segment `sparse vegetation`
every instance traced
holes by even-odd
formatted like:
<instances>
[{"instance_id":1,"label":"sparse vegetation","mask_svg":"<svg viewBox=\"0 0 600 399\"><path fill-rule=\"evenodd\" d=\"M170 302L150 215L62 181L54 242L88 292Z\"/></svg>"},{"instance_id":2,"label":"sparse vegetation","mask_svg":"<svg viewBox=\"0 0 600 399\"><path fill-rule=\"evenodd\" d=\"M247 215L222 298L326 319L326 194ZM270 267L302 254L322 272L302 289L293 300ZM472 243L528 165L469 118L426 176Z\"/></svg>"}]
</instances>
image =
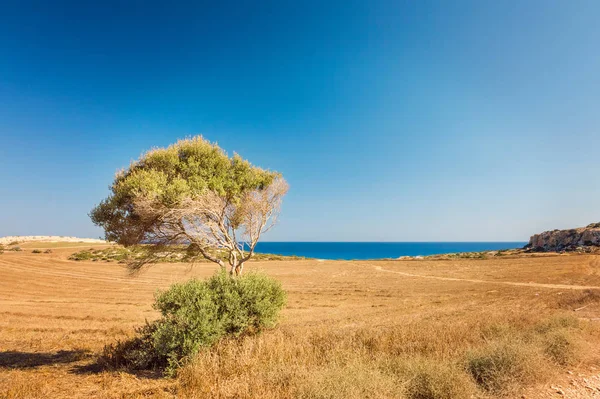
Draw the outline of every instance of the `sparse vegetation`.
<instances>
[{"instance_id":1,"label":"sparse vegetation","mask_svg":"<svg viewBox=\"0 0 600 399\"><path fill-rule=\"evenodd\" d=\"M405 394L407 399L450 399L469 398L477 391L473 383L460 367L451 363L438 361L431 359L418 359L407 362L408 366L403 376L405 380L406 388Z\"/></svg>"},{"instance_id":2,"label":"sparse vegetation","mask_svg":"<svg viewBox=\"0 0 600 399\"><path fill-rule=\"evenodd\" d=\"M592 304L600 303L600 290L596 289L590 289L581 291L567 292L562 294L558 302L558 304L561 308L573 310L578 310L583 309L587 307Z\"/></svg>"},{"instance_id":3,"label":"sparse vegetation","mask_svg":"<svg viewBox=\"0 0 600 399\"><path fill-rule=\"evenodd\" d=\"M487 313L484 318L463 319L459 326L430 321L396 326L389 329L370 328L342 331L324 327L309 333L287 329L268 333L260 336L226 340L213 348L199 353L190 364L182 368L179 374L179 393L181 397L193 397L193 393L217 389L213 396L227 396L227 392L237 392L236 398L252 398L252 393L259 392L265 397L300 398L326 398L330 399L396 397L411 399L460 399L488 395L502 397L530 384L542 382L553 376L557 366L568 364L555 362L546 352L548 346L544 338L554 337L555 329L543 334L537 330L537 325L555 325L553 320L538 320L532 315L520 314L504 322L501 314ZM562 355L570 356L561 346L557 351Z\"/></svg>"},{"instance_id":4,"label":"sparse vegetation","mask_svg":"<svg viewBox=\"0 0 600 399\"><path fill-rule=\"evenodd\" d=\"M164 368L171 374L194 355L203 347L209 347L222 338L228 336L237 337L243 334L251 334L276 325L279 312L285 303L285 295L280 283L266 276L254 273L232 280L223 270L206 281L195 280L173 285L170 289L158 295L153 308L161 312L161 318L138 330L139 336L130 341L123 342L105 351L105 361L117 367L122 366L130 368Z\"/></svg>"},{"instance_id":5,"label":"sparse vegetation","mask_svg":"<svg viewBox=\"0 0 600 399\"><path fill-rule=\"evenodd\" d=\"M467 353L466 366L468 371L478 385L487 391L498 394L513 390L517 387L535 381L544 371L538 366L542 361L536 349L532 344L514 338L510 341L491 342L482 348Z\"/></svg>"},{"instance_id":6,"label":"sparse vegetation","mask_svg":"<svg viewBox=\"0 0 600 399\"><path fill-rule=\"evenodd\" d=\"M18 252L22 251L21 247L17 246L13 246L15 247L11 247L10 250L13 251Z\"/></svg>"},{"instance_id":7,"label":"sparse vegetation","mask_svg":"<svg viewBox=\"0 0 600 399\"><path fill-rule=\"evenodd\" d=\"M473 259L371 262L301 261L284 265L280 262L258 262L254 265L279 280L288 293L288 305L283 311L279 327L254 334L224 335L190 355L173 362L173 369L181 364L174 378L157 378L160 372L134 369L169 367L168 360L158 360L154 337L158 337L157 321L166 318L150 308L153 292L193 276L208 278L215 269L211 265L159 264L135 280L128 277L123 268L113 263L65 262L64 258L74 250L57 248L53 256L38 258L23 252L3 257L0 269L0 290L9 294L0 306L6 328L0 329L0 340L4 351L0 356L0 397L49 397L61 399L92 396L101 388L96 397L158 398L254 398L258 397L351 399L358 398L450 399L520 397L524 388L540 393L540 398L557 394L548 387L597 366L600 329L595 320L599 307L594 290L502 285L502 281L599 286L597 257L586 255L539 257ZM159 338L165 348L193 348L187 336L170 333ZM168 318L174 330L197 322L178 315ZM411 275L444 276L452 280L422 278L383 272L378 267ZM64 276L77 282L78 290L65 289ZM168 303L175 303L174 298L203 298L195 293L170 297ZM136 334L133 327L144 325L144 318L150 321ZM43 282L15 287L15 282ZM83 350L86 356L68 355ZM39 306L40 301L46 301L52 306ZM37 381L28 387L26 380ZM128 367L116 371L110 367Z\"/></svg>"},{"instance_id":8,"label":"sparse vegetation","mask_svg":"<svg viewBox=\"0 0 600 399\"><path fill-rule=\"evenodd\" d=\"M571 334L570 332L563 329L564 330L553 331L546 336L544 342L544 352L554 362L562 366L572 365L579 359L578 352L577 342Z\"/></svg>"},{"instance_id":9,"label":"sparse vegetation","mask_svg":"<svg viewBox=\"0 0 600 399\"><path fill-rule=\"evenodd\" d=\"M154 258L153 262L158 263L197 262L208 262L207 260L199 259L194 256L190 256L185 248L181 247L177 248L172 248L168 251L158 253L151 251L145 246L132 246L127 248L120 246L110 246L112 247L101 249L92 249L80 251L73 254L69 257L70 260L83 261L101 261L127 263L150 256ZM293 256L284 256L280 255L255 253L253 257L254 261L265 260L297 260L310 259L305 257ZM214 256L225 260L227 254L223 252L213 251Z\"/></svg>"},{"instance_id":10,"label":"sparse vegetation","mask_svg":"<svg viewBox=\"0 0 600 399\"><path fill-rule=\"evenodd\" d=\"M32 249L32 253L37 254L41 254L42 252L42 251L38 249L34 249L33 251Z\"/></svg>"}]
</instances>

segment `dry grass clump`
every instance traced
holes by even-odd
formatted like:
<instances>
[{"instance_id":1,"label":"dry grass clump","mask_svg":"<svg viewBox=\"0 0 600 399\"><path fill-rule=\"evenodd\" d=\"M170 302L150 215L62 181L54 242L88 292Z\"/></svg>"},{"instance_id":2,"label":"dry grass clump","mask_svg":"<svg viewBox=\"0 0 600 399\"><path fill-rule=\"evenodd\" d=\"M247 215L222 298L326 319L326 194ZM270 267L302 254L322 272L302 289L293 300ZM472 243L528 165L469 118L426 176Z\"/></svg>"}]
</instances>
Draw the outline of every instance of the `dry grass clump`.
<instances>
[{"instance_id":1,"label":"dry grass clump","mask_svg":"<svg viewBox=\"0 0 600 399\"><path fill-rule=\"evenodd\" d=\"M552 374L555 370L553 364L561 366L571 365L579 361L579 342L583 340L583 327L578 319L570 315L555 315L537 322L527 327L522 325L517 330L514 326L505 323L484 329L485 335L489 340L487 344L472 351L468 351L465 357L466 368L477 384L486 391L496 394L502 394L511 393L517 388L542 379Z\"/></svg>"},{"instance_id":2,"label":"dry grass clump","mask_svg":"<svg viewBox=\"0 0 600 399\"><path fill-rule=\"evenodd\" d=\"M455 325L444 324L444 320L395 326L391 328L374 328L353 330L317 329L304 334L288 329L274 331L254 337L222 341L214 348L200 353L191 364L180 369L178 395L183 398L207 397L236 398L270 397L320 399L355 398L459 399L480 395L502 396L514 393L521 387L544 380L555 374L557 367L571 363L576 359L575 348L579 330L567 316L540 321L522 314L504 322L490 314L481 321L473 320Z\"/></svg>"},{"instance_id":3,"label":"dry grass clump","mask_svg":"<svg viewBox=\"0 0 600 399\"><path fill-rule=\"evenodd\" d=\"M573 364L579 359L579 346L576 340L570 332L562 330L552 332L545 337L544 344L544 352L546 356L556 363L562 366L565 366Z\"/></svg>"},{"instance_id":4,"label":"dry grass clump","mask_svg":"<svg viewBox=\"0 0 600 399\"><path fill-rule=\"evenodd\" d=\"M464 371L456 364L432 359L422 358L411 359L401 360L399 365L400 377L404 382L404 396L408 399L442 399L469 398L477 391L474 383Z\"/></svg>"},{"instance_id":5,"label":"dry grass clump","mask_svg":"<svg viewBox=\"0 0 600 399\"><path fill-rule=\"evenodd\" d=\"M556 302L560 308L573 310L583 308L595 303L600 303L600 290L596 289L587 289L589 290L565 292L561 294L560 299Z\"/></svg>"},{"instance_id":6,"label":"dry grass clump","mask_svg":"<svg viewBox=\"0 0 600 399\"><path fill-rule=\"evenodd\" d=\"M481 348L469 352L466 356L466 368L477 384L485 390L494 393L502 393L511 391L518 387L535 381L543 372L543 368L538 367L545 362L534 346L522 341L492 342Z\"/></svg>"}]
</instances>

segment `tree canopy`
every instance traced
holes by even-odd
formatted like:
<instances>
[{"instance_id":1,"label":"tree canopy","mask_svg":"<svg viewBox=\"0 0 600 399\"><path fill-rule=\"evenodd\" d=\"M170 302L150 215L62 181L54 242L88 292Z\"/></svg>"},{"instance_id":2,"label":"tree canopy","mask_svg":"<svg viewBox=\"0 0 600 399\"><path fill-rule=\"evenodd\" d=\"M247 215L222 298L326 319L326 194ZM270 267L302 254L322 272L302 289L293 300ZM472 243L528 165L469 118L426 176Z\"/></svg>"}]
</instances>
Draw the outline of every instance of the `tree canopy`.
<instances>
[{"instance_id":1,"label":"tree canopy","mask_svg":"<svg viewBox=\"0 0 600 399\"><path fill-rule=\"evenodd\" d=\"M200 256L224 266L223 257L230 263L232 273L238 274L242 272L244 262L250 258L261 235L275 224L282 199L288 187L281 174L254 166L235 153L231 158L215 144L209 142L199 135L176 143L166 148L153 149L143 155L126 169L118 172L110 189L110 195L91 211L90 216L93 222L105 229L106 239L124 245L146 244L163 252L176 245L185 245L189 254Z\"/></svg>"}]
</instances>

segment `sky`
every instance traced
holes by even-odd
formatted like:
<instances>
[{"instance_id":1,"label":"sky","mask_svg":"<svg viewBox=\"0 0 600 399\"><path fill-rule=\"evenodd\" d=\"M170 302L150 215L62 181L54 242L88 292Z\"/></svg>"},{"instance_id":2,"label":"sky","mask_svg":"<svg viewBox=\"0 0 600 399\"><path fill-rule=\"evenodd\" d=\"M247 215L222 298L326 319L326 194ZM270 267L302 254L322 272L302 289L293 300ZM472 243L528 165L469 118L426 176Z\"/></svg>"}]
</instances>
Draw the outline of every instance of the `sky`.
<instances>
[{"instance_id":1,"label":"sky","mask_svg":"<svg viewBox=\"0 0 600 399\"><path fill-rule=\"evenodd\" d=\"M104 232L92 224L87 213L107 195L115 172L150 148L167 146L181 138L201 134L231 153L236 152L257 165L281 172L290 185L278 226L263 238L268 241L524 241L541 230L576 227L600 221L600 51L600 2L549 0L363 1L155 2L149 1L41 2L3 0L0 15L0 235L68 235L99 238Z\"/></svg>"}]
</instances>

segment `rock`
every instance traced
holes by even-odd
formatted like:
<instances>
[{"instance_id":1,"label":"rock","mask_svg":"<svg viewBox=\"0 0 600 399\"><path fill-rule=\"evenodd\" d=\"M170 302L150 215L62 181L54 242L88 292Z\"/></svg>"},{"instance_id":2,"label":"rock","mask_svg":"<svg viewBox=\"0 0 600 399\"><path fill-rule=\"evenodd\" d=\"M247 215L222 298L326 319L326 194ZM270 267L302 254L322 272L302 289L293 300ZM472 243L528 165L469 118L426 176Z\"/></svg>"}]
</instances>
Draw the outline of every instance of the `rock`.
<instances>
[{"instance_id":1,"label":"rock","mask_svg":"<svg viewBox=\"0 0 600 399\"><path fill-rule=\"evenodd\" d=\"M538 234L536 234L531 237L526 249L537 252L554 252L573 251L589 253L600 249L600 228L600 224L591 224L586 227L573 229L548 231Z\"/></svg>"}]
</instances>

